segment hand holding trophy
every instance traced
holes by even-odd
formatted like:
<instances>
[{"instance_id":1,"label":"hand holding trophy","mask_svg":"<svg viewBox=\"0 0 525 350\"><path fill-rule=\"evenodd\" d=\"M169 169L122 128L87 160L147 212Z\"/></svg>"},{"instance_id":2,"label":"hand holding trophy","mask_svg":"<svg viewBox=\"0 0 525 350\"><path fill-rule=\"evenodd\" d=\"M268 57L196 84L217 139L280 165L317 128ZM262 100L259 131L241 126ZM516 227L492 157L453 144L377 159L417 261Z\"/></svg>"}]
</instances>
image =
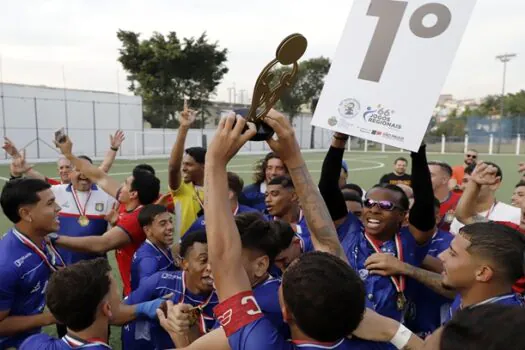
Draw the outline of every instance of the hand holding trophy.
<instances>
[{"instance_id":1,"label":"hand holding trophy","mask_svg":"<svg viewBox=\"0 0 525 350\"><path fill-rule=\"evenodd\" d=\"M257 133L250 141L262 141L270 139L273 136L274 132L263 120L271 109L280 98L284 90L291 87L296 77L298 70L298 61L303 55L307 47L307 40L302 34L292 34L285 38L278 47L276 53L276 58L266 65L260 74L255 85L252 97L252 104L250 108L233 110L235 112L256 125ZM278 78L276 83L272 84L275 74L271 71L277 64L286 65L293 65L291 72L285 72Z\"/></svg>"}]
</instances>

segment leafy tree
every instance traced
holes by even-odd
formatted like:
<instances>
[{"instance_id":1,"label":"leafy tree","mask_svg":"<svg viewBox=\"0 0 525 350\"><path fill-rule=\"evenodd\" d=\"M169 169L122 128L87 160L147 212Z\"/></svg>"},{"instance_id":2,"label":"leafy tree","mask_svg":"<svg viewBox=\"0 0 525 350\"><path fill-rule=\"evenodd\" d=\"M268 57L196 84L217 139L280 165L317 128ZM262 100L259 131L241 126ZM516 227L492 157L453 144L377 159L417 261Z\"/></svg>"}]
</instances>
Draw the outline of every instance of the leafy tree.
<instances>
[{"instance_id":1,"label":"leafy tree","mask_svg":"<svg viewBox=\"0 0 525 350\"><path fill-rule=\"evenodd\" d=\"M299 65L299 70L294 85L290 88L284 91L279 102L279 106L284 112L288 114L291 121L299 114L302 106L311 104L313 99L319 96L324 84L324 78L328 72L331 63L329 58L319 57L303 61ZM274 70L275 79L279 79L282 73L291 71L291 67L285 66Z\"/></svg>"},{"instance_id":2,"label":"leafy tree","mask_svg":"<svg viewBox=\"0 0 525 350\"><path fill-rule=\"evenodd\" d=\"M175 32L170 32L165 36L156 32L149 39L141 40L140 34L130 31L119 30L117 36L123 46L119 50L119 61L128 73L127 79L130 83L129 90L143 98L144 118L154 127L178 127L174 112L182 109L184 97L188 98L189 105L196 110L205 111L210 98L228 70L225 64L227 60L227 50L219 48L218 42L210 43L205 32L198 38L185 38L181 41ZM197 126L205 125L207 113L201 113Z\"/></svg>"}]
</instances>

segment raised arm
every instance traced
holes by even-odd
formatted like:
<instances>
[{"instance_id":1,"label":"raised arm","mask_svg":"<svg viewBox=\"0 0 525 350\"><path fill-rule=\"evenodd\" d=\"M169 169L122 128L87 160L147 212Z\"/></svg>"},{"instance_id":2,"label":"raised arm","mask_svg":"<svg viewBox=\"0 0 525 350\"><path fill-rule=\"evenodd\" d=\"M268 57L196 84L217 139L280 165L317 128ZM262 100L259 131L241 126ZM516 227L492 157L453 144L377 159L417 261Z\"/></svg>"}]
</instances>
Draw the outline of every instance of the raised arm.
<instances>
[{"instance_id":1,"label":"raised arm","mask_svg":"<svg viewBox=\"0 0 525 350\"><path fill-rule=\"evenodd\" d=\"M348 136L340 133L335 133L333 136L331 146L328 151L323 162L321 174L319 182L319 190L325 202L332 219L337 227L339 225L346 219L348 212L343 195L338 182L341 171L341 166Z\"/></svg>"},{"instance_id":2,"label":"raised arm","mask_svg":"<svg viewBox=\"0 0 525 350\"><path fill-rule=\"evenodd\" d=\"M105 158L99 168L106 173L109 172L114 162L118 151L122 143L125 139L125 136L122 130L118 129L115 133L115 135L110 135L110 147L106 154Z\"/></svg>"},{"instance_id":3,"label":"raised arm","mask_svg":"<svg viewBox=\"0 0 525 350\"><path fill-rule=\"evenodd\" d=\"M472 173L463 193L456 207L455 216L459 222L465 225L471 224L477 222L484 222L489 220L485 217L477 214L476 209L476 204L482 185L493 185L502 179L496 176L497 172L497 168L482 162L479 162Z\"/></svg>"},{"instance_id":4,"label":"raised arm","mask_svg":"<svg viewBox=\"0 0 525 350\"><path fill-rule=\"evenodd\" d=\"M111 177L101 169L86 160L76 157L72 152L73 144L67 135L66 140L60 144L55 141L55 145L60 149L62 153L72 164L72 166L76 168L88 178L102 188L108 194L116 198L121 185L121 183Z\"/></svg>"},{"instance_id":5,"label":"raised arm","mask_svg":"<svg viewBox=\"0 0 525 350\"><path fill-rule=\"evenodd\" d=\"M430 173L426 157L426 145L422 144L417 153L411 151L412 165L412 185L414 196L414 204L410 210L409 219L409 228L417 243L421 245L425 244L431 240L435 231L434 196L432 186Z\"/></svg>"},{"instance_id":6,"label":"raised arm","mask_svg":"<svg viewBox=\"0 0 525 350\"><path fill-rule=\"evenodd\" d=\"M207 151L206 158L204 185L205 194L206 230L208 245L208 254L210 263L213 267L214 280L219 298L221 302L241 292L252 290L247 274L243 267L241 254L242 250L240 235L230 208L226 167L229 161L248 140L255 135L255 129L252 124L247 132L241 133L246 125L245 118L231 114L221 119L214 137Z\"/></svg>"},{"instance_id":7,"label":"raised arm","mask_svg":"<svg viewBox=\"0 0 525 350\"><path fill-rule=\"evenodd\" d=\"M347 258L339 241L335 227L324 200L312 179L301 153L300 148L296 140L294 131L288 120L281 114L271 109L264 121L273 129L279 138L277 140L273 139L268 140L269 145L273 151L279 154L289 171L291 177L310 231L314 248L319 251L325 251L337 256L347 262Z\"/></svg>"},{"instance_id":8,"label":"raised arm","mask_svg":"<svg viewBox=\"0 0 525 350\"><path fill-rule=\"evenodd\" d=\"M188 132L191 125L195 119L195 111L188 109L187 102L185 99L184 104L184 108L180 115L180 124L175 143L172 148L168 164L168 172L169 188L174 191L180 188L182 179L181 170L185 143Z\"/></svg>"}]
</instances>

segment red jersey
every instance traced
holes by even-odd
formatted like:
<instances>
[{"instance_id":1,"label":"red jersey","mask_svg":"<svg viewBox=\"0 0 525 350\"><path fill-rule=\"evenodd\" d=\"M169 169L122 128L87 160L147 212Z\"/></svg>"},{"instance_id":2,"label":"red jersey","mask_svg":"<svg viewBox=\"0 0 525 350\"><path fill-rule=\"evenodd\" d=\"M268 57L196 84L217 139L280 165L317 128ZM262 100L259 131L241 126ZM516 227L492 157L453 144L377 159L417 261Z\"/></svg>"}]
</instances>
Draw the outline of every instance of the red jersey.
<instances>
[{"instance_id":1,"label":"red jersey","mask_svg":"<svg viewBox=\"0 0 525 350\"><path fill-rule=\"evenodd\" d=\"M438 225L438 229L445 231L450 231L450 226L455 217L455 210L460 198L461 198L461 193L455 192L449 192L448 198L445 201L441 203L440 208L440 217L441 219Z\"/></svg>"},{"instance_id":2,"label":"red jersey","mask_svg":"<svg viewBox=\"0 0 525 350\"><path fill-rule=\"evenodd\" d=\"M170 213L173 213L174 211L174 207L173 198L171 194L169 196L169 203L166 208L167 208ZM120 203L118 208L118 212L119 214L124 213L126 212L125 205L126 204ZM159 194L159 200L162 196L162 194Z\"/></svg>"},{"instance_id":3,"label":"red jersey","mask_svg":"<svg viewBox=\"0 0 525 350\"><path fill-rule=\"evenodd\" d=\"M136 251L142 244L146 238L145 234L138 220L138 216L143 207L142 205L129 212L125 211L121 213L119 207L119 215L116 226L121 228L130 238L130 242L121 248L117 249L115 253L124 289L123 292L126 297L131 291L131 269L132 259Z\"/></svg>"},{"instance_id":4,"label":"red jersey","mask_svg":"<svg viewBox=\"0 0 525 350\"><path fill-rule=\"evenodd\" d=\"M51 178L47 178L46 176L46 182L51 185L59 185L63 183L59 180L58 180Z\"/></svg>"}]
</instances>

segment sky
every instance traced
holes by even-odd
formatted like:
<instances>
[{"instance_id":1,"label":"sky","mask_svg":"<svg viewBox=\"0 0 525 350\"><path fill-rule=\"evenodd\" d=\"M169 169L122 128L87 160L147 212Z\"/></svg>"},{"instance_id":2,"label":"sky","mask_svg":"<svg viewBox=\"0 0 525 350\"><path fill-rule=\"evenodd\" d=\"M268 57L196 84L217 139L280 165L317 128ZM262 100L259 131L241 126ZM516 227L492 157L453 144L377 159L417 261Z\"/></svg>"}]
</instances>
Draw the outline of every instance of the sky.
<instances>
[{"instance_id":1,"label":"sky","mask_svg":"<svg viewBox=\"0 0 525 350\"><path fill-rule=\"evenodd\" d=\"M235 86L239 102L242 89L246 101L261 70L269 60L273 59L275 50L280 41L289 34L298 32L307 37L309 45L303 59L321 56L333 57L352 4L352 0L263 0L37 0L2 0L0 14L0 36L1 78L3 82L94 90L127 92L126 74L117 61L120 43L115 35L118 29L140 32L145 39L155 31L165 34L172 30L182 37L197 37L206 30L210 39L229 51L227 65L230 70L217 90L217 100L229 101L229 88ZM442 92L452 94L457 98L475 98L501 93L503 65L495 59L496 55L508 52L517 53L518 57L509 63L506 87L510 93L525 88L525 0L478 0L477 4L462 41Z\"/></svg>"}]
</instances>

